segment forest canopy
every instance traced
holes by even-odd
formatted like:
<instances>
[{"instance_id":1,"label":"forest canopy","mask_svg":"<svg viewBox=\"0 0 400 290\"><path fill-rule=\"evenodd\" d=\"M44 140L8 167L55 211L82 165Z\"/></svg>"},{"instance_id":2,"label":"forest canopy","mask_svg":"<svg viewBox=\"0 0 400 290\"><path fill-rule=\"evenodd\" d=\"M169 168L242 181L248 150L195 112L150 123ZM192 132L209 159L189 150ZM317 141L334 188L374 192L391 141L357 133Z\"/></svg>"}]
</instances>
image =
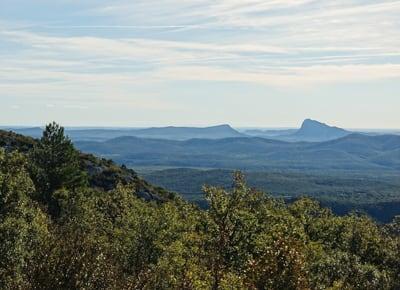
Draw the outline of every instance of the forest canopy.
<instances>
[{"instance_id":1,"label":"forest canopy","mask_svg":"<svg viewBox=\"0 0 400 290\"><path fill-rule=\"evenodd\" d=\"M310 198L301 198L289 205L262 192L248 187L242 174L236 171L230 190L206 185L203 190L208 207L203 209L159 188L154 187L139 179L132 172L107 161L81 155L65 135L62 127L54 123L47 126L40 140L26 144L21 137L12 142L2 140L0 154L0 289L400 289L400 217L385 225L378 224L367 216L356 214L337 216Z\"/></svg>"}]
</instances>

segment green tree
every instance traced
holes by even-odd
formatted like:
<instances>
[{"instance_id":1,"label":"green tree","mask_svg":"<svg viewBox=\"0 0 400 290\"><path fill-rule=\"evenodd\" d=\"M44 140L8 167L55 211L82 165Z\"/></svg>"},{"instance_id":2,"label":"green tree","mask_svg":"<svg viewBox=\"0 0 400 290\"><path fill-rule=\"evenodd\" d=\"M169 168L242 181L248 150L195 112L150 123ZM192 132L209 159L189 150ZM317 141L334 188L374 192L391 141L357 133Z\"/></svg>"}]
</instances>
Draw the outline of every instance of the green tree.
<instances>
[{"instance_id":1,"label":"green tree","mask_svg":"<svg viewBox=\"0 0 400 290\"><path fill-rule=\"evenodd\" d=\"M58 215L60 210L57 200L53 193L57 190L63 188L69 189L73 192L77 188L87 184L87 177L83 170L81 170L80 165L79 152L74 147L71 141L64 133L64 128L54 122L47 125L40 140L35 146L30 157L32 161L31 170L31 175L35 185L38 199L43 202L48 206L49 210L52 215Z\"/></svg>"},{"instance_id":2,"label":"green tree","mask_svg":"<svg viewBox=\"0 0 400 290\"><path fill-rule=\"evenodd\" d=\"M213 289L223 289L224 285L235 283L237 288L278 289L283 286L287 289L303 289L307 283L302 241L297 239L302 236L297 229L296 223L287 211L282 211L278 203L273 202L263 193L248 188L241 173L237 172L234 176L234 189L230 192L214 187L205 187L206 197L210 205L208 212L208 220L206 228L206 245L207 257L210 261L210 266L213 279Z\"/></svg>"},{"instance_id":3,"label":"green tree","mask_svg":"<svg viewBox=\"0 0 400 290\"><path fill-rule=\"evenodd\" d=\"M4 152L0 152L0 289L25 289L30 287L29 273L31 269L35 264L35 258L46 242L49 236L48 221L46 216L28 196L34 191L34 187L26 169L27 165L27 161L25 157L18 153L4 154Z\"/></svg>"},{"instance_id":4,"label":"green tree","mask_svg":"<svg viewBox=\"0 0 400 290\"><path fill-rule=\"evenodd\" d=\"M158 257L155 265L150 268L151 274L146 285L149 289L210 289L212 284L211 273L204 257L209 254L205 250L206 237L202 223L206 218L206 213L193 206L182 201L177 201L173 202L168 202L159 207L156 219L159 226L156 238L155 245L158 250Z\"/></svg>"}]
</instances>

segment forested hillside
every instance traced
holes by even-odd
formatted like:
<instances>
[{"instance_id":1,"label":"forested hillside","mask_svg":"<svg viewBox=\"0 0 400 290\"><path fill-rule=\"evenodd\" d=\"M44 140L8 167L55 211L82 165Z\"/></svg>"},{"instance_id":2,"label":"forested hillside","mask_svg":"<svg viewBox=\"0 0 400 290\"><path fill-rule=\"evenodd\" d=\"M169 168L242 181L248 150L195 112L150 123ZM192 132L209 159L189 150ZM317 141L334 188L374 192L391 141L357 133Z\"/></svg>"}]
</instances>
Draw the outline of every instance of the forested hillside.
<instances>
[{"instance_id":1,"label":"forested hillside","mask_svg":"<svg viewBox=\"0 0 400 290\"><path fill-rule=\"evenodd\" d=\"M5 132L0 133L0 209L0 289L372 289L400 289L400 218L382 226L366 216L354 214L339 217L309 198L301 198L289 205L247 186L243 174L234 173L232 186L225 189L209 186L203 188L208 207L203 210L160 188L155 187L138 177L135 172L108 161L78 152L64 135L63 128L54 123L47 126L40 141Z\"/></svg>"},{"instance_id":2,"label":"forested hillside","mask_svg":"<svg viewBox=\"0 0 400 290\"><path fill-rule=\"evenodd\" d=\"M266 172L246 171L245 173L249 186L259 189L277 198L281 198L290 203L292 201L304 196L312 197L339 215L347 214L353 211L362 212L383 223L390 222L396 215L400 215L400 180L398 172L390 174L382 172L363 173L351 172L320 173L316 172L290 172L274 171ZM201 188L205 184L217 185L223 188L230 188L231 182L232 170L215 169L205 170L186 168L176 168L160 170L139 170L142 176L151 183L181 194L185 199L196 203L202 207L208 206Z\"/></svg>"}]
</instances>

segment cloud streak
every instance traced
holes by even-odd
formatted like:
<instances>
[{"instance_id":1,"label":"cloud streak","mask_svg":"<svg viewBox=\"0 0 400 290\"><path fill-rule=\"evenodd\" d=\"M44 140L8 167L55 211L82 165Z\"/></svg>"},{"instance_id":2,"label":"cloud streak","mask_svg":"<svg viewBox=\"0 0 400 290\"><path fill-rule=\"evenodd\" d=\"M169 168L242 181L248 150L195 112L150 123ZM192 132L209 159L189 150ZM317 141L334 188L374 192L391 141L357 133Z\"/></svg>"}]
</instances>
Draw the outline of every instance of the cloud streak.
<instances>
[{"instance_id":1,"label":"cloud streak","mask_svg":"<svg viewBox=\"0 0 400 290\"><path fill-rule=\"evenodd\" d=\"M400 11L400 1L344 0L333 1L301 0L190 0L85 1L83 5L75 1L65 0L54 6L54 1L42 0L40 8L27 1L19 8L10 0L5 0L10 9L0 13L0 98L19 101L33 102L40 100L44 109L46 104L66 104L88 108L97 102L113 102L117 105L135 106L147 110L151 108L179 110L179 104L166 101L182 91L191 96L199 94L207 95L218 86L226 88L221 94L235 86L241 88L231 94L242 92L244 87L269 89L275 91L317 89L328 85L339 89L348 85L377 83L385 81L394 83L400 79L400 25L398 18ZM196 86L196 90L182 89L189 85ZM44 9L40 17L36 16L37 9Z\"/></svg>"},{"instance_id":2,"label":"cloud streak","mask_svg":"<svg viewBox=\"0 0 400 290\"><path fill-rule=\"evenodd\" d=\"M367 63L370 59L399 57L400 53L398 49L386 51L381 47L368 48L346 47L324 47L320 48L306 47L288 47L268 45L257 43L231 44L147 39L141 38L114 38L79 36L70 37L50 36L24 31L1 31L0 35L8 41L28 47L28 52L22 50L18 60L6 61L1 69L3 83L7 81L63 81L80 80L84 82L114 80L131 82L136 81L184 80L235 81L263 83L272 86L283 86L287 84L310 84L322 82L343 82L400 77L397 63ZM40 59L32 60L31 55L35 55ZM365 50L375 52L366 54Z\"/></svg>"}]
</instances>

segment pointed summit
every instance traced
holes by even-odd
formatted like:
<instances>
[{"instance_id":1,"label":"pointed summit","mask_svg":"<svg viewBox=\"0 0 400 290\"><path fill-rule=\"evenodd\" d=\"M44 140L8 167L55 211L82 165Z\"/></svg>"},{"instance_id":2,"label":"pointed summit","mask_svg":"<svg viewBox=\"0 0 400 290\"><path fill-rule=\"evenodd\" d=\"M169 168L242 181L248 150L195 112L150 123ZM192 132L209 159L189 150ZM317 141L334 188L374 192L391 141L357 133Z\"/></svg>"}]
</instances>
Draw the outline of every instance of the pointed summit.
<instances>
[{"instance_id":1,"label":"pointed summit","mask_svg":"<svg viewBox=\"0 0 400 290\"><path fill-rule=\"evenodd\" d=\"M309 119L305 119L302 124L301 129L308 130L306 129L315 128L338 128L336 127L332 127L324 123L320 122L316 120Z\"/></svg>"},{"instance_id":2,"label":"pointed summit","mask_svg":"<svg viewBox=\"0 0 400 290\"><path fill-rule=\"evenodd\" d=\"M292 136L300 139L308 141L325 141L340 138L350 134L350 132L338 127L330 126L324 123L311 119L307 119L303 121L301 128Z\"/></svg>"}]
</instances>

